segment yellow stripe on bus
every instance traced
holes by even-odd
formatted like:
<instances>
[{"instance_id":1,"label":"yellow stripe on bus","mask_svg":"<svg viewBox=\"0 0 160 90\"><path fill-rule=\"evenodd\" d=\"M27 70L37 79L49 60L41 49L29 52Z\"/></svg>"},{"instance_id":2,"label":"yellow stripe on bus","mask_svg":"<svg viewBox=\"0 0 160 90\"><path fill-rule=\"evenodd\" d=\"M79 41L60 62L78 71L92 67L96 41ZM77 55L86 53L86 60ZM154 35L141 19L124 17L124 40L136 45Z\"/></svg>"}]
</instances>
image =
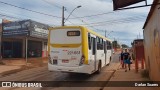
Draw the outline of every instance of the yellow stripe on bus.
<instances>
[{"instance_id":1,"label":"yellow stripe on bus","mask_svg":"<svg viewBox=\"0 0 160 90\"><path fill-rule=\"evenodd\" d=\"M51 44L49 45L55 48L76 48L81 46L81 44Z\"/></svg>"},{"instance_id":2,"label":"yellow stripe on bus","mask_svg":"<svg viewBox=\"0 0 160 90\"><path fill-rule=\"evenodd\" d=\"M81 27L82 35L82 50L83 54L85 57L85 59L84 64L88 64L88 36L87 29L83 27Z\"/></svg>"}]
</instances>

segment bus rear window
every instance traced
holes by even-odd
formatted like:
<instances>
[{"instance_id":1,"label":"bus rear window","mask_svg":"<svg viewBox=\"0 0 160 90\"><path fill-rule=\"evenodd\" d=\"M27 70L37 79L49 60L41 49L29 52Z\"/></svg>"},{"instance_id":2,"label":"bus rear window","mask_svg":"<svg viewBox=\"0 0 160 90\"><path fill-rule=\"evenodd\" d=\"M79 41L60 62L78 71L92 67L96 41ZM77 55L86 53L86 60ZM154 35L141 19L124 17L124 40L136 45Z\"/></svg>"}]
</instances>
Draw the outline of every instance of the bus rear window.
<instances>
[{"instance_id":1,"label":"bus rear window","mask_svg":"<svg viewBox=\"0 0 160 90\"><path fill-rule=\"evenodd\" d=\"M80 36L80 31L67 31L67 36Z\"/></svg>"}]
</instances>

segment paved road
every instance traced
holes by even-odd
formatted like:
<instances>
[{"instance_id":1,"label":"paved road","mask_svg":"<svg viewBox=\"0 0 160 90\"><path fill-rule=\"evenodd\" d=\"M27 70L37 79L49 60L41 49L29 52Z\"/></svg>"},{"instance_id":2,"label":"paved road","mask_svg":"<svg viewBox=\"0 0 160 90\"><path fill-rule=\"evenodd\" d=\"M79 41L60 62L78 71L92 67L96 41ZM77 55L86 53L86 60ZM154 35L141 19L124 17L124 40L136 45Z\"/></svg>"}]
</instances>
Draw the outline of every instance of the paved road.
<instances>
[{"instance_id":1,"label":"paved road","mask_svg":"<svg viewBox=\"0 0 160 90\"><path fill-rule=\"evenodd\" d=\"M47 70L47 66L38 68L30 69L31 70L26 70L13 74L11 74L11 75L0 78L0 81L108 81L112 75L119 65L118 56L119 58L118 54L114 54L112 58L112 61L109 66L105 66L102 70L100 74L94 74L90 75L82 74L75 74L59 72L50 72ZM54 87L55 88L51 87L53 88L23 88L23 90L29 90L27 89L36 90L83 90L81 89L86 90L90 90L91 88L95 90L99 90L101 88L99 87L78 87L80 88L76 87ZM0 90L22 90L22 88L0 88ZM74 86L74 84L72 85Z\"/></svg>"}]
</instances>

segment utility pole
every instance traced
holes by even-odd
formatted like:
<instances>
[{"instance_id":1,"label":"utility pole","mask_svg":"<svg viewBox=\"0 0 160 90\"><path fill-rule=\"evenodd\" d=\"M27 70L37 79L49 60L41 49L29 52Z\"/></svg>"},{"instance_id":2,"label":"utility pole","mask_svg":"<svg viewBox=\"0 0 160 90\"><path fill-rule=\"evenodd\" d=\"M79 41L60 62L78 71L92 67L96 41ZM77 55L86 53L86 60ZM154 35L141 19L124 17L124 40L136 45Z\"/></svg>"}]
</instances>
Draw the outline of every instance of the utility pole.
<instances>
[{"instance_id":1,"label":"utility pole","mask_svg":"<svg viewBox=\"0 0 160 90\"><path fill-rule=\"evenodd\" d=\"M64 13L65 7L63 5L62 10L62 26L64 26L64 21L65 17L64 19Z\"/></svg>"},{"instance_id":2,"label":"utility pole","mask_svg":"<svg viewBox=\"0 0 160 90\"><path fill-rule=\"evenodd\" d=\"M1 26L0 31L1 29L0 34L0 63L2 59L2 42L3 30L3 18L2 21Z\"/></svg>"},{"instance_id":3,"label":"utility pole","mask_svg":"<svg viewBox=\"0 0 160 90\"><path fill-rule=\"evenodd\" d=\"M25 54L26 64L27 66L28 61L28 39L26 35L25 41L25 45L26 43L25 48L26 50L25 51L26 56Z\"/></svg>"},{"instance_id":4,"label":"utility pole","mask_svg":"<svg viewBox=\"0 0 160 90\"><path fill-rule=\"evenodd\" d=\"M71 11L71 12L65 20L64 16L64 12L66 9L63 5L62 10L62 26L64 26L65 22L69 19L70 15L78 8L82 7L83 6L78 6Z\"/></svg>"},{"instance_id":5,"label":"utility pole","mask_svg":"<svg viewBox=\"0 0 160 90\"><path fill-rule=\"evenodd\" d=\"M108 37L106 35L107 31L105 29L105 37Z\"/></svg>"}]
</instances>

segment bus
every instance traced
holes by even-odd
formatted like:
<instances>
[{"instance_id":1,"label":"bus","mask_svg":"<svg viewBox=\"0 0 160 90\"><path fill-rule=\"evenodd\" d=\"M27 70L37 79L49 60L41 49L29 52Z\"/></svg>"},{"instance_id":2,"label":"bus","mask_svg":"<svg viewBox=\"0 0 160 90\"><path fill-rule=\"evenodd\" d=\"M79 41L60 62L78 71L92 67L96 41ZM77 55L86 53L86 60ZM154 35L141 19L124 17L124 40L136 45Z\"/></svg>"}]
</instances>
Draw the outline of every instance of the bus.
<instances>
[{"instance_id":1,"label":"bus","mask_svg":"<svg viewBox=\"0 0 160 90\"><path fill-rule=\"evenodd\" d=\"M74 72L72 73L82 73L91 74L95 72L99 73L101 70L101 68L109 64L111 60L112 50L112 41L109 39L105 37L100 35L93 31L86 28L87 27L79 26L61 26L63 27L59 27L51 28L49 29L48 42L48 58L49 56L48 65L48 70L51 71Z\"/></svg>"}]
</instances>

